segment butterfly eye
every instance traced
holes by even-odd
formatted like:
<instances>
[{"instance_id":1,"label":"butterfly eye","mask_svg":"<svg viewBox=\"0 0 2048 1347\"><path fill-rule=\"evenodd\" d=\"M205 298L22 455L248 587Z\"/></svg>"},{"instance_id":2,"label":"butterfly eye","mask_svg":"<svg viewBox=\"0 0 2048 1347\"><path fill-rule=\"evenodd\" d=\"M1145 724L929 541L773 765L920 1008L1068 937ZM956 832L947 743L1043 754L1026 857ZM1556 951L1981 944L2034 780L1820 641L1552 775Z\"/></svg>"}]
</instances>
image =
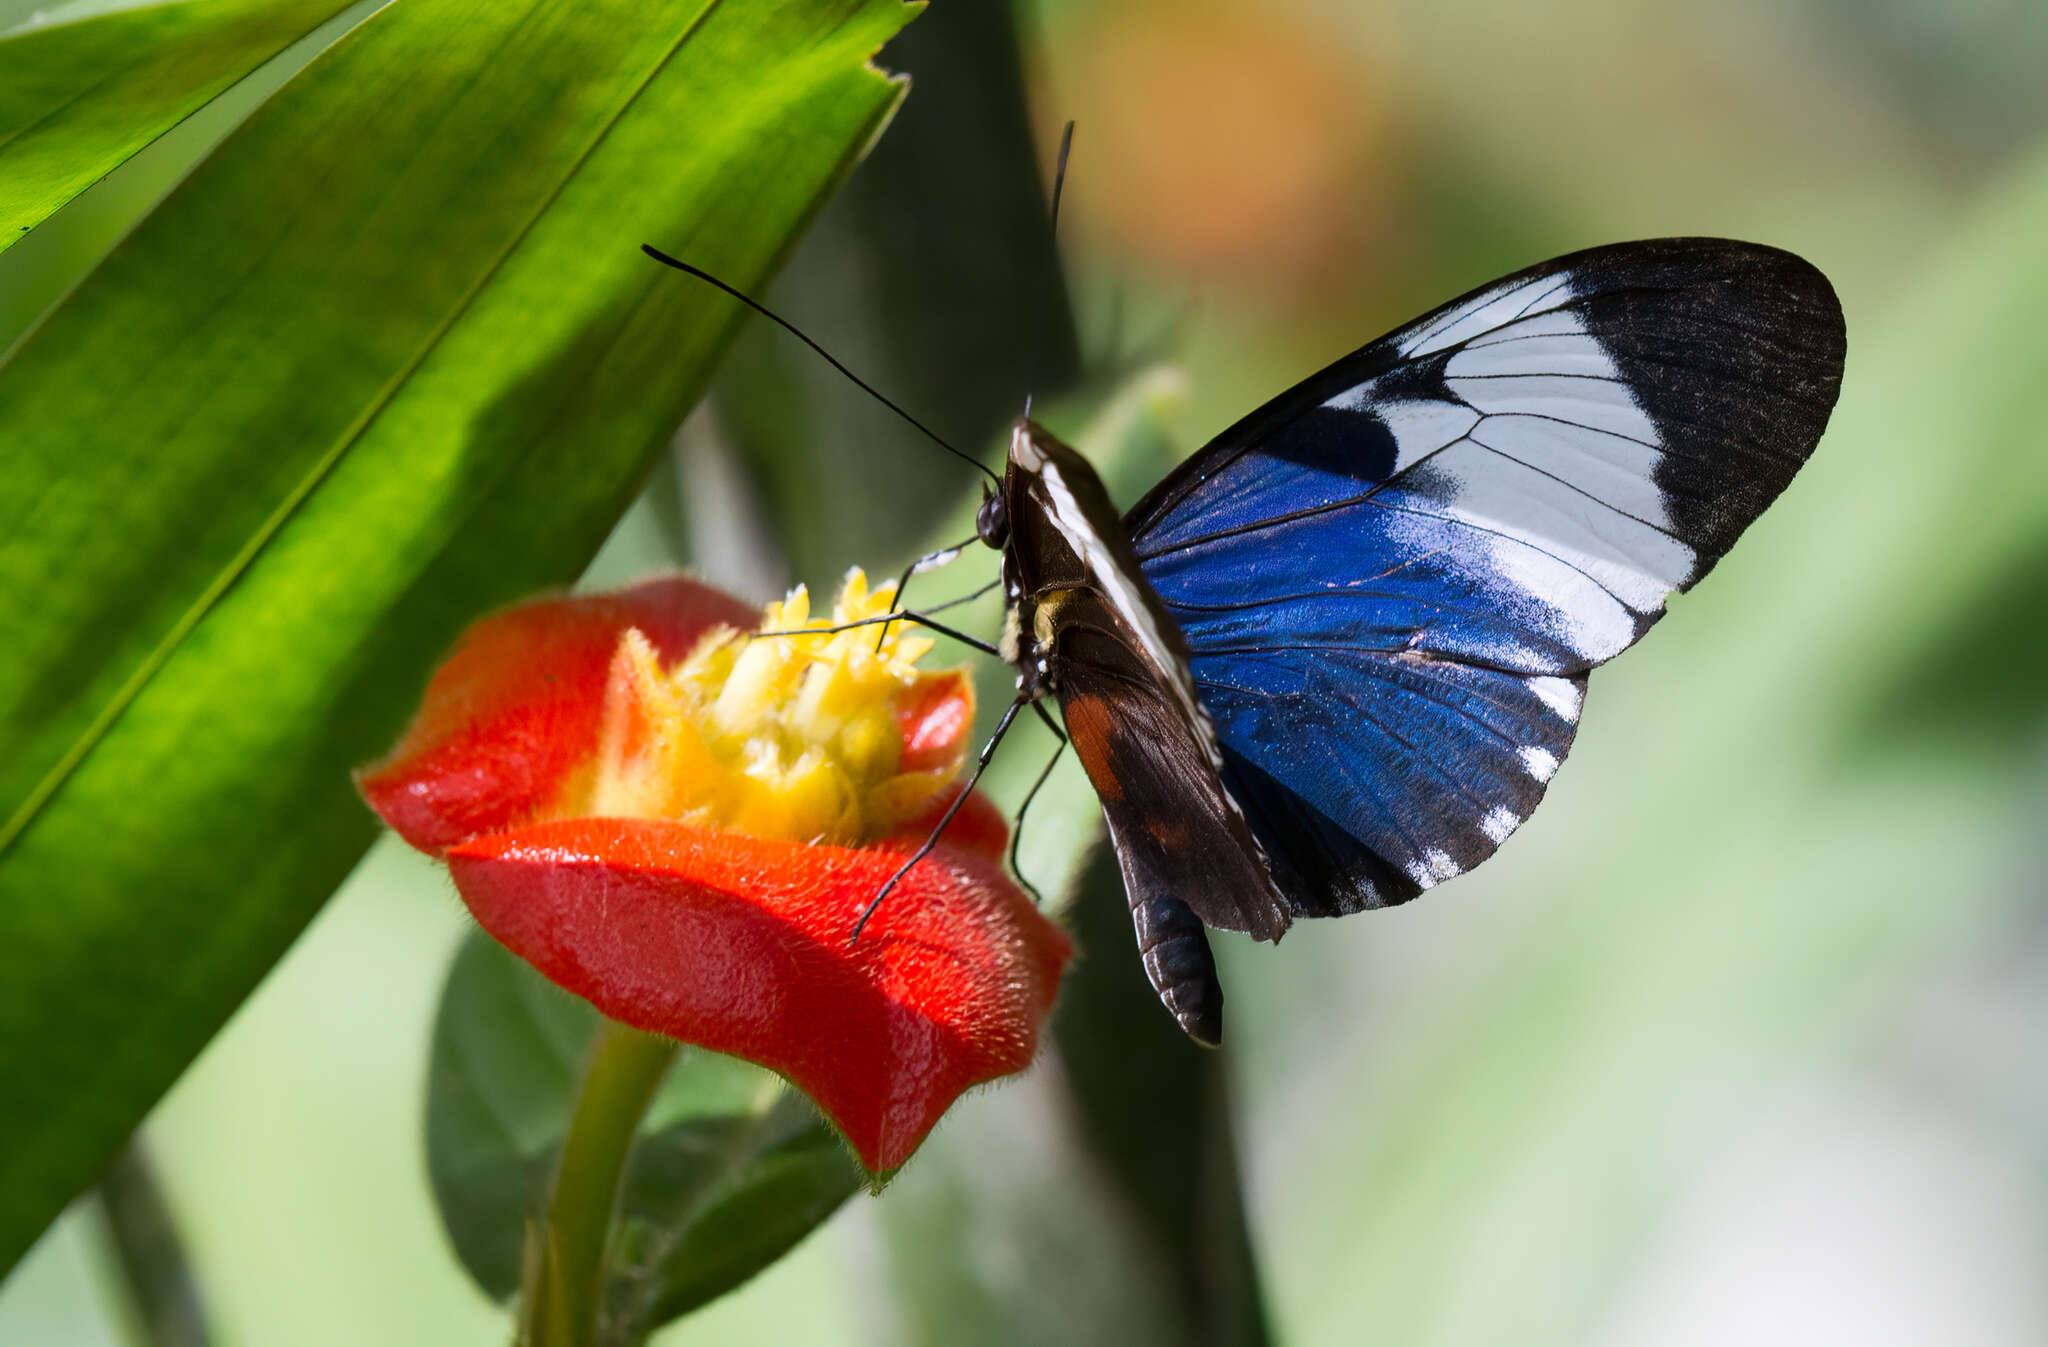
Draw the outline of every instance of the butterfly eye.
<instances>
[{"instance_id":1,"label":"butterfly eye","mask_svg":"<svg viewBox=\"0 0 2048 1347\"><path fill-rule=\"evenodd\" d=\"M981 541L993 549L1001 550L1007 547L1009 540L1009 523L1003 497L984 488L984 498L977 515L977 533Z\"/></svg>"}]
</instances>

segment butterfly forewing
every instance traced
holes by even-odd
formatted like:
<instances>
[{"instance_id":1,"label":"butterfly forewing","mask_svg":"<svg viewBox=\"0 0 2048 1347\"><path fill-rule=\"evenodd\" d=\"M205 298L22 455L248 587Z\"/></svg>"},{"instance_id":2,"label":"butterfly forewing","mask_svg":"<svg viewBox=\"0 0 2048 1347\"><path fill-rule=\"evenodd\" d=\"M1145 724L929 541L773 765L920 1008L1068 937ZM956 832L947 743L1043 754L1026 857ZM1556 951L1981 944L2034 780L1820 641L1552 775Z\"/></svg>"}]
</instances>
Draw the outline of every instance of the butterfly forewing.
<instances>
[{"instance_id":1,"label":"butterfly forewing","mask_svg":"<svg viewBox=\"0 0 2048 1347\"><path fill-rule=\"evenodd\" d=\"M1789 481L1817 441L1840 385L1844 328L1832 290L1812 266L1779 250L1717 240L1660 240L1577 253L1498 282L1356 352L1247 417L1165 479L1124 521L1134 555L1184 642L1197 698L1215 727L1229 792L1244 810L1296 913L1319 916L1401 901L1484 860L1529 813L1573 739L1588 669L1626 648L1661 615L1667 595L1697 582Z\"/></svg>"}]
</instances>

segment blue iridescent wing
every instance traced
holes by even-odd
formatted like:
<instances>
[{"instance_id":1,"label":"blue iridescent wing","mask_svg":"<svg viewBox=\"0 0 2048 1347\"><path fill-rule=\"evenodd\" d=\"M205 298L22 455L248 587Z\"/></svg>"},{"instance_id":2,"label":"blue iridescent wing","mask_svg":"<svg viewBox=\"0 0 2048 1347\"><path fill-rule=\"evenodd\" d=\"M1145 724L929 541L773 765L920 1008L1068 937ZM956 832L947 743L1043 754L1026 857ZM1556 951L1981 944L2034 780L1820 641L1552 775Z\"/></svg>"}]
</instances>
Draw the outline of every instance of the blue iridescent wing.
<instances>
[{"instance_id":1,"label":"blue iridescent wing","mask_svg":"<svg viewBox=\"0 0 2048 1347\"><path fill-rule=\"evenodd\" d=\"M1298 914L1331 915L1403 901L1485 859L1529 814L1571 744L1589 670L1623 650L1661 616L1667 596L1695 584L1786 485L1814 447L1837 397L1844 349L1842 313L1826 278L1797 256L1722 240L1676 239L1610 246L1560 258L1476 291L1341 360L1241 421L1163 480L1124 520L1144 573L1185 635L1198 692L1226 756L1226 778Z\"/></svg>"}]
</instances>

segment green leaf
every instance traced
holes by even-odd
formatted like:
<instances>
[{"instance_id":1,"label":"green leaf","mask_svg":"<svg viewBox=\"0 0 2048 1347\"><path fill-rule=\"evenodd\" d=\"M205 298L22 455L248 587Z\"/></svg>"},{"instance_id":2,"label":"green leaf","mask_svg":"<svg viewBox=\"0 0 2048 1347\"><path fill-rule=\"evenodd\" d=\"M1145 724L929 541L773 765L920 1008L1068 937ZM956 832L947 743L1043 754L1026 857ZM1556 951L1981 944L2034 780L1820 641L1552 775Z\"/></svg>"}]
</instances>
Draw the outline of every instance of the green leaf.
<instances>
[{"instance_id":1,"label":"green leaf","mask_svg":"<svg viewBox=\"0 0 2048 1347\"><path fill-rule=\"evenodd\" d=\"M0 251L138 151L267 59L348 7L352 0L176 0L43 27L28 27L0 37Z\"/></svg>"},{"instance_id":2,"label":"green leaf","mask_svg":"<svg viewBox=\"0 0 2048 1347\"><path fill-rule=\"evenodd\" d=\"M655 1098L624 1179L606 1312L607 1341L627 1342L733 1288L780 1257L834 1212L864 1181L859 1167L812 1106L770 1073L732 1058L685 1047ZM439 1210L462 1264L490 1296L503 1301L519 1288L524 1226L551 1181L586 1049L601 1020L587 1004L560 991L480 932L473 932L456 956L437 1015L428 1078L427 1138L429 1173Z\"/></svg>"},{"instance_id":3,"label":"green leaf","mask_svg":"<svg viewBox=\"0 0 2048 1347\"><path fill-rule=\"evenodd\" d=\"M826 1220L867 1180L843 1143L804 1096L782 1087L765 1108L698 1119L653 1131L639 1140L622 1197L624 1256L605 1316L611 1340L620 1342L679 1317L733 1289L780 1258Z\"/></svg>"},{"instance_id":4,"label":"green leaf","mask_svg":"<svg viewBox=\"0 0 2048 1347\"><path fill-rule=\"evenodd\" d=\"M2048 345L2038 337L2039 314L2048 302L2048 268L2040 265L2036 241L2048 223L2048 157L2037 156L2030 170L1996 198L1936 270L1905 337L1880 351L1888 395L1880 424L1885 440L1905 447L1899 470L1912 473L1931 511L1919 549L1903 531L1888 537L1884 558L1897 569L1867 672L1868 694L1845 699L1846 739L1862 750L1926 749L1953 741L2009 756L2033 753L2048 705L2048 628L2037 617L2048 576L2048 456L2037 449L2048 426Z\"/></svg>"},{"instance_id":5,"label":"green leaf","mask_svg":"<svg viewBox=\"0 0 2048 1347\"><path fill-rule=\"evenodd\" d=\"M892 0L755 0L651 8L638 0L559 0L513 9L476 0L400 0L342 39L232 134L0 367L0 622L10 646L0 673L0 1051L15 1084L0 1129L0 1265L9 1264L106 1157L298 932L375 832L346 775L396 737L433 662L477 611L575 576L624 507L647 464L698 392L735 316L730 302L648 262L636 248L650 240L756 287L887 117L899 91L865 60L913 12Z\"/></svg>"},{"instance_id":6,"label":"green leaf","mask_svg":"<svg viewBox=\"0 0 2048 1347\"><path fill-rule=\"evenodd\" d=\"M1171 1279L1168 1303L1182 1315L1174 1338L1219 1347L1261 1347L1269 1341L1246 1221L1230 1108L1225 1055L1194 1045L1163 1010L1137 956L1124 886L1113 852L1098 850L1069 913L1077 944L1084 952L1067 980L1054 1024L1060 1058L1082 1120L1082 1134L1109 1186L1136 1217L1132 1238Z\"/></svg>"}]
</instances>

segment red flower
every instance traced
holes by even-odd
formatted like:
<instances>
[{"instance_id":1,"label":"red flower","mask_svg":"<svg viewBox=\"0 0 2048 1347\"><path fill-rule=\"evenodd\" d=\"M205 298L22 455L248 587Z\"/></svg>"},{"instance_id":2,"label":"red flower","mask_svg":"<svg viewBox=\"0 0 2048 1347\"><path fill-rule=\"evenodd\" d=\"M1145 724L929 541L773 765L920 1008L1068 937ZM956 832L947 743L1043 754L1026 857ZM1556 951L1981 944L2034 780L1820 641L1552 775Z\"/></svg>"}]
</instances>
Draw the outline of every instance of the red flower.
<instances>
[{"instance_id":1,"label":"red flower","mask_svg":"<svg viewBox=\"0 0 2048 1347\"><path fill-rule=\"evenodd\" d=\"M432 680L418 718L391 756L357 774L365 799L411 844L445 856L464 902L491 934L549 978L620 1022L768 1065L811 1095L873 1172L898 1167L963 1090L1028 1066L1070 946L1001 869L1006 825L980 796L967 801L938 846L893 889L855 942L854 922L951 799L973 721L972 685L962 671L930 673L912 667L929 643L893 627L877 653L875 629L750 641L736 634L760 616L726 595L678 577L611 594L538 600L476 623ZM887 610L888 592L870 596L856 571L833 617L842 622ZM765 615L770 631L812 626L801 591Z\"/></svg>"}]
</instances>

